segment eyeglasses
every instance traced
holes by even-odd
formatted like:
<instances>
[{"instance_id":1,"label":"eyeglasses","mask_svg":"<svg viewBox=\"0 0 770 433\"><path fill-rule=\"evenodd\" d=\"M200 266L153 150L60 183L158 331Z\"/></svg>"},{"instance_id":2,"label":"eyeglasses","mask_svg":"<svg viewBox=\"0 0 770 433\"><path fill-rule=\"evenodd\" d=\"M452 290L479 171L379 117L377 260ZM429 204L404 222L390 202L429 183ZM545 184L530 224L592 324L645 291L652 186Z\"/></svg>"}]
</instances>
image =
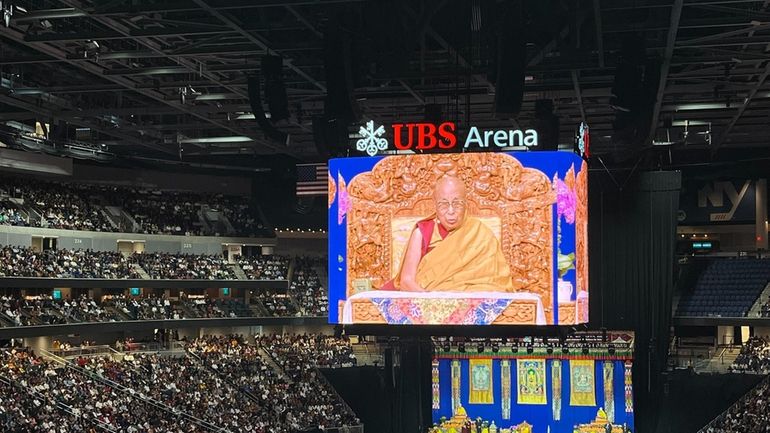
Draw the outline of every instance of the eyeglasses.
<instances>
[{"instance_id":1,"label":"eyeglasses","mask_svg":"<svg viewBox=\"0 0 770 433\"><path fill-rule=\"evenodd\" d=\"M437 210L442 213L446 213L451 207L455 210L460 211L464 209L466 204L464 200L453 200L451 203L447 201L442 201L438 202L437 206Z\"/></svg>"}]
</instances>

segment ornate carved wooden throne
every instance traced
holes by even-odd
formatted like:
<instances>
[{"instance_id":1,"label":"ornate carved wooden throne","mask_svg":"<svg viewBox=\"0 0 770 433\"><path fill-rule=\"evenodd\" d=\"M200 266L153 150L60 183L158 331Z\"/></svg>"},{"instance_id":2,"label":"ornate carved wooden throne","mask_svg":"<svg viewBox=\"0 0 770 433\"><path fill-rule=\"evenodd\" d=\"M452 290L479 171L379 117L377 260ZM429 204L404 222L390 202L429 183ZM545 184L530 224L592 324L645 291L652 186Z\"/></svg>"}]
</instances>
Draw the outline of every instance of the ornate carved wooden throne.
<instances>
[{"instance_id":1,"label":"ornate carved wooden throne","mask_svg":"<svg viewBox=\"0 0 770 433\"><path fill-rule=\"evenodd\" d=\"M467 213L483 221L497 236L510 267L516 292L535 294L539 296L547 323L553 323L553 218L552 205L555 201L555 194L548 176L537 169L525 167L511 155L499 153L473 153L461 155L451 154L383 158L370 172L361 173L349 181L347 188L350 199L350 208L347 214L347 297L366 290L376 290L397 275L407 240L416 222L434 213L433 188L438 178L446 174L457 176L465 183L467 190ZM495 323L534 323L535 313L532 301L515 302L499 316ZM370 303L362 302L353 305L353 323L385 323L384 319Z\"/></svg>"}]
</instances>

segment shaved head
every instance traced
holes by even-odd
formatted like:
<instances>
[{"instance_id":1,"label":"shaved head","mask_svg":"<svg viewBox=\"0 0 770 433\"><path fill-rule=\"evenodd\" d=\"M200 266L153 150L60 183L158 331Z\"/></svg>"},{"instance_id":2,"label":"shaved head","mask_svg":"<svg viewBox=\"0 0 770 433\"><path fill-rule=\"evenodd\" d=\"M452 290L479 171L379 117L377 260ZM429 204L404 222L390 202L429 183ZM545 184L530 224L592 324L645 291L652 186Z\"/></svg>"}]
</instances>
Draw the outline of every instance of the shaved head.
<instances>
[{"instance_id":1,"label":"shaved head","mask_svg":"<svg viewBox=\"0 0 770 433\"><path fill-rule=\"evenodd\" d=\"M450 175L445 175L437 180L434 191L434 198L437 202L441 199L449 199L450 202L454 198L459 198L464 200L466 195L466 189L464 184L458 177Z\"/></svg>"},{"instance_id":2,"label":"shaved head","mask_svg":"<svg viewBox=\"0 0 770 433\"><path fill-rule=\"evenodd\" d=\"M466 189L462 180L455 176L445 175L437 180L434 191L434 202L436 206L436 214L440 224L446 229L451 231L459 227L463 222L465 217L466 203Z\"/></svg>"}]
</instances>

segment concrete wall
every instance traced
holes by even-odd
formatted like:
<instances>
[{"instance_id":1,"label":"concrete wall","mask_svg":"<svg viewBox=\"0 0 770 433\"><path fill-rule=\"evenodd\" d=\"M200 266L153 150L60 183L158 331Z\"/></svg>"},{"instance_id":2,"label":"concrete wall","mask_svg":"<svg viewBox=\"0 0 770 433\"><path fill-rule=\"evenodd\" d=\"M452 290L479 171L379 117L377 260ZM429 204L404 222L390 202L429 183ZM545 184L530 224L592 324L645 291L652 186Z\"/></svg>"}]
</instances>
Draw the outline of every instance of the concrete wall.
<instances>
[{"instance_id":1,"label":"concrete wall","mask_svg":"<svg viewBox=\"0 0 770 433\"><path fill-rule=\"evenodd\" d=\"M250 174L241 175L237 174L230 176L220 176L200 174L179 173L153 170L114 168L116 167L80 164L76 163L74 167L74 172L72 178L67 180L84 182L107 183L118 185L145 187L157 189L193 191L209 193L225 193L233 195L240 195L249 196L251 192L251 181Z\"/></svg>"},{"instance_id":2,"label":"concrete wall","mask_svg":"<svg viewBox=\"0 0 770 433\"><path fill-rule=\"evenodd\" d=\"M144 241L145 252L153 252L187 253L204 254L221 254L223 250L223 244L275 245L276 238L250 238L230 237L153 235L130 233L111 233L50 229L26 227L0 226L0 245L7 245L28 247L32 245L32 236L56 237L58 247L64 249L92 249L98 251L117 251L117 241L122 240Z\"/></svg>"}]
</instances>

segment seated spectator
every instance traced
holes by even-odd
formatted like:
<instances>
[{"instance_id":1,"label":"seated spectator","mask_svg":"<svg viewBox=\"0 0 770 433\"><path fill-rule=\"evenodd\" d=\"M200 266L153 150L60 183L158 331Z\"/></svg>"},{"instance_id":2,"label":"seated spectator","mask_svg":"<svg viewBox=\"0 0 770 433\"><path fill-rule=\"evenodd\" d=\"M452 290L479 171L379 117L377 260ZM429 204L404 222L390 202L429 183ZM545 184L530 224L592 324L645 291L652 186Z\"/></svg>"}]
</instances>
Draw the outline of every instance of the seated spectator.
<instances>
[{"instance_id":1,"label":"seated spectator","mask_svg":"<svg viewBox=\"0 0 770 433\"><path fill-rule=\"evenodd\" d=\"M743 346L739 354L733 363L729 368L730 371L744 373L748 372L765 374L770 373L770 345L762 337L751 337Z\"/></svg>"},{"instance_id":2,"label":"seated spectator","mask_svg":"<svg viewBox=\"0 0 770 433\"><path fill-rule=\"evenodd\" d=\"M770 411L767 410L767 406L770 399L770 383L766 379L762 383L743 397L702 431L705 433L762 433L766 432L770 423Z\"/></svg>"},{"instance_id":3,"label":"seated spectator","mask_svg":"<svg viewBox=\"0 0 770 433\"><path fill-rule=\"evenodd\" d=\"M289 258L284 256L272 255L265 255L261 256L248 257L236 256L236 263L239 265L250 280L286 280L289 266Z\"/></svg>"},{"instance_id":4,"label":"seated spectator","mask_svg":"<svg viewBox=\"0 0 770 433\"><path fill-rule=\"evenodd\" d=\"M303 257L298 257L295 262L295 266L289 291L295 299L297 299L304 316L328 316L328 296L327 291L322 285L315 268L325 266L327 260L319 258Z\"/></svg>"},{"instance_id":5,"label":"seated spectator","mask_svg":"<svg viewBox=\"0 0 770 433\"><path fill-rule=\"evenodd\" d=\"M235 274L222 256L210 255L177 254L165 253L134 253L130 258L130 262L138 264L149 274L152 279L191 279L224 280L236 279Z\"/></svg>"},{"instance_id":6,"label":"seated spectator","mask_svg":"<svg viewBox=\"0 0 770 433\"><path fill-rule=\"evenodd\" d=\"M4 246L0 250L0 277L32 277L65 278L131 279L139 278L139 276L130 264L127 258L117 252L97 252L89 250L48 250L36 253L32 248Z\"/></svg>"}]
</instances>

